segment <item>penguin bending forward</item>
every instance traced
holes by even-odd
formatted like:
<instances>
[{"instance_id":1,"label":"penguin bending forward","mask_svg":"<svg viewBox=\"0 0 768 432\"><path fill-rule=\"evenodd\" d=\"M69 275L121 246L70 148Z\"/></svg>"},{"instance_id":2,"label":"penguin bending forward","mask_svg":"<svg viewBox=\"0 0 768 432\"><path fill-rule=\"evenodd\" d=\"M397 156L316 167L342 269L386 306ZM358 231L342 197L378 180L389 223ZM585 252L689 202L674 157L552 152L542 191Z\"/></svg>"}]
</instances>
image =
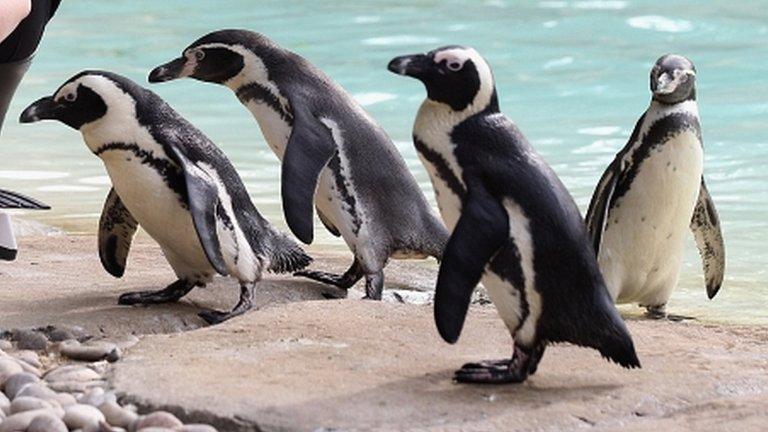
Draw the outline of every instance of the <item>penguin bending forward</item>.
<instances>
[{"instance_id":1,"label":"penguin bending forward","mask_svg":"<svg viewBox=\"0 0 768 432\"><path fill-rule=\"evenodd\" d=\"M692 61L677 55L665 55L658 59L650 74L652 100L648 109L639 119L627 144L616 156L599 181L590 204L586 220L599 263L612 298L619 303L637 302L648 309L648 316L658 318L666 317L665 306L678 281L682 264L684 241L688 225L693 232L703 262L708 298L713 298L719 290L724 279L725 257L724 244L717 213L703 179L703 148L695 89L696 71Z\"/></svg>"},{"instance_id":2,"label":"penguin bending forward","mask_svg":"<svg viewBox=\"0 0 768 432\"><path fill-rule=\"evenodd\" d=\"M199 315L211 325L244 313L252 307L254 288L264 271L289 272L304 268L311 260L294 241L272 227L257 211L236 171L222 151L154 93L117 74L100 71L83 71L65 82L53 95L36 101L21 114L20 122L28 123L46 119L57 120L81 132L88 148L103 161L113 186L106 200L99 224L99 254L104 268L115 277L122 277L133 237L139 225L159 244L166 258L178 277L177 281L160 291L126 293L119 298L119 304L151 304L177 301L196 286L205 286L215 274L230 275L241 283L240 300L231 312L205 311Z\"/></svg>"},{"instance_id":3,"label":"penguin bending forward","mask_svg":"<svg viewBox=\"0 0 768 432\"><path fill-rule=\"evenodd\" d=\"M419 79L426 86L427 98L420 107L413 130L415 146L430 175L443 218L452 231L440 268L437 282L434 310L438 331L448 343L456 342L461 332L474 288L481 279L490 297L514 339L512 359L465 364L454 376L460 382L500 383L521 382L534 373L548 343L567 342L597 349L603 356L628 368L640 366L631 337L609 297L579 212L572 198L551 169L533 149L515 125L500 112L492 72L485 60L472 47L448 46L427 53L397 57L390 62L389 71Z\"/></svg>"},{"instance_id":4,"label":"penguin bending forward","mask_svg":"<svg viewBox=\"0 0 768 432\"><path fill-rule=\"evenodd\" d=\"M346 273L340 276L316 271L304 271L296 274L347 289L366 276L366 298L381 299L384 279L383 269L389 258L440 258L449 234L429 205L401 156L382 128L339 85L302 57L280 47L263 35L245 30L222 30L203 36L184 50L181 57L154 69L149 76L149 82L162 82L184 77L225 85L234 91L240 101L255 117L270 147L281 161L281 190L283 210L288 226L301 241L308 244L313 241L313 205L317 208L319 218L330 232L343 238L354 255L354 262Z\"/></svg>"}]
</instances>

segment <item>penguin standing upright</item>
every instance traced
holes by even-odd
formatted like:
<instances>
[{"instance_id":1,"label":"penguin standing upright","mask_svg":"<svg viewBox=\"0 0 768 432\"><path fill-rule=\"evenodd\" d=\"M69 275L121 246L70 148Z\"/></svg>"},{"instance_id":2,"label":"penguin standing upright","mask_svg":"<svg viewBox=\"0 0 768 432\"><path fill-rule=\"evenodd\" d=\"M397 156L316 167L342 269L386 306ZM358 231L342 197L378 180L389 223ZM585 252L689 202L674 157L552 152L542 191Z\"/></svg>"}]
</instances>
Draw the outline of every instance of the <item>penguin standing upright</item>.
<instances>
[{"instance_id":1,"label":"penguin standing upright","mask_svg":"<svg viewBox=\"0 0 768 432\"><path fill-rule=\"evenodd\" d=\"M366 298L381 299L384 278L383 270L389 258L440 258L448 236L447 230L430 207L412 175L386 133L339 85L303 58L280 47L263 35L245 30L220 30L202 37L185 49L181 57L154 69L149 76L150 82L162 82L184 77L226 85L251 112L257 121L269 145L282 162L281 189L283 208L288 226L301 241L308 244L313 240L313 204L326 228L336 236L342 236L354 255L354 262L346 273L340 276L316 271L304 271L296 274L347 289L366 276Z\"/></svg>"},{"instance_id":2,"label":"penguin standing upright","mask_svg":"<svg viewBox=\"0 0 768 432\"><path fill-rule=\"evenodd\" d=\"M51 208L43 203L34 199L13 191L0 189L0 260L11 261L15 260L17 255L17 246L12 227L10 216L2 211L2 209L46 210Z\"/></svg>"},{"instance_id":3,"label":"penguin standing upright","mask_svg":"<svg viewBox=\"0 0 768 432\"><path fill-rule=\"evenodd\" d=\"M293 240L275 230L256 210L234 168L220 149L156 95L119 75L101 71L84 71L68 80L51 96L42 98L28 107L21 115L21 122L26 123L47 119L57 120L81 132L88 148L103 161L113 186L106 200L99 224L99 253L104 268L115 277L122 277L133 237L139 224L158 244L179 279L163 290L122 294L119 304L147 304L177 301L196 286L205 286L215 274L230 275L241 283L240 300L231 312L205 311L200 314L208 323L217 323L246 312L252 307L253 289L264 271L289 272L304 268L311 260Z\"/></svg>"},{"instance_id":4,"label":"penguin standing upright","mask_svg":"<svg viewBox=\"0 0 768 432\"><path fill-rule=\"evenodd\" d=\"M665 306L678 282L687 227L693 231L704 266L707 292L710 299L716 295L723 283L725 263L724 244L717 213L703 179L703 148L695 89L696 69L691 61L679 55L665 55L658 59L650 74L652 100L648 109L639 119L627 144L616 156L599 181L590 204L586 220L598 261L613 299L620 303L636 302L647 308L649 317L661 318L666 316Z\"/></svg>"},{"instance_id":5,"label":"penguin standing upright","mask_svg":"<svg viewBox=\"0 0 768 432\"><path fill-rule=\"evenodd\" d=\"M608 295L578 209L566 189L513 123L499 111L493 75L489 66L475 49L449 45L427 53L397 57L388 64L391 71L419 79L426 86L427 98L420 107L413 130L415 146L431 177L443 217L452 233L443 256L437 283L434 309L437 327L442 337L451 344L459 338L474 288L481 279L490 297L514 339L512 359L465 364L454 376L458 381L490 383L521 382L534 373L548 343L568 342L597 349L603 356L625 367L639 367L632 339Z\"/></svg>"}]
</instances>

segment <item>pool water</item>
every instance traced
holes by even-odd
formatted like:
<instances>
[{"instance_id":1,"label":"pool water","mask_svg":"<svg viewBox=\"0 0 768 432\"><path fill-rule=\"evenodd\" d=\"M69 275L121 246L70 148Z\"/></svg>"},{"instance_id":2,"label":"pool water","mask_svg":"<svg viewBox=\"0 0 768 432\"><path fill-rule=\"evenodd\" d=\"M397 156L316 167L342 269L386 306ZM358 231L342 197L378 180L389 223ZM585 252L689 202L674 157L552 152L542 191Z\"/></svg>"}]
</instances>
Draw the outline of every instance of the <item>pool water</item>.
<instances>
[{"instance_id":1,"label":"pool water","mask_svg":"<svg viewBox=\"0 0 768 432\"><path fill-rule=\"evenodd\" d=\"M218 28L246 28L259 31L311 60L350 91L388 131L432 203L431 185L410 141L412 121L425 92L418 82L393 75L385 69L391 57L450 44L470 45L482 52L494 69L502 110L515 121L560 176L584 211L601 172L623 145L649 100L648 71L658 56L671 51L691 57L698 69L698 91L706 153L705 176L723 222L728 261L725 287L714 301L706 300L701 267L693 241L689 239L683 273L669 310L710 320L768 324L768 136L768 88L765 77L768 66L768 2L698 1L655 2L651 1L406 1L120 1L68 0L52 22L35 61L11 107L1 141L0 185L29 193L53 205L53 211L26 215L74 233L93 233L109 183L100 161L86 150L79 133L55 122L21 126L13 120L28 103L52 92L68 77L86 68L110 69L145 84L150 68L177 56L196 37ZM185 80L151 87L224 149L241 173L258 208L276 225L284 228L278 193L278 165L251 116L226 88ZM327 247L343 249L341 241L327 234L317 221L317 243Z\"/></svg>"}]
</instances>

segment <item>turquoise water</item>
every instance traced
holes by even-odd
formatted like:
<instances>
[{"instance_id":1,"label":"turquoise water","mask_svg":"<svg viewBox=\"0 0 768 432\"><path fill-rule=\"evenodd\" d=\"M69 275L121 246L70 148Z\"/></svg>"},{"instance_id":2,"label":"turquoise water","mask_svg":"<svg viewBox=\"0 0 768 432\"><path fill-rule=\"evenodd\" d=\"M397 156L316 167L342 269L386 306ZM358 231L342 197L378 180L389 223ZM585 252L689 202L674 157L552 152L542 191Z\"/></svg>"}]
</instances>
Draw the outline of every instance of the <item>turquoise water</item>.
<instances>
[{"instance_id":1,"label":"turquoise water","mask_svg":"<svg viewBox=\"0 0 768 432\"><path fill-rule=\"evenodd\" d=\"M683 276L669 309L713 320L768 323L768 170L768 88L765 77L768 66L768 1L563 1L523 2L498 0L465 2L445 1L124 1L66 0L51 25L34 64L12 106L2 139L3 163L0 172L0 184L35 195L55 206L53 211L30 216L73 232L93 232L108 185L101 162L87 151L78 133L57 123L18 125L13 121L27 103L53 92L66 78L87 67L112 70L144 83L151 67L178 55L183 47L202 34L218 28L239 27L260 31L314 62L357 97L390 134L431 201L433 192L410 141L411 124L424 92L417 82L390 74L385 66L393 56L451 44L472 45L485 55L495 71L502 109L515 121L561 177L583 210L604 167L624 144L634 124L648 104L648 69L659 55L671 51L689 56L698 66L700 107L706 150L705 173L723 222L728 258L727 280L722 292L712 303L706 300L698 257L690 239ZM151 87L221 146L240 170L259 209L273 222L284 227L278 196L278 166L251 117L227 89L186 80ZM318 243L330 247L343 247L318 226Z\"/></svg>"}]
</instances>

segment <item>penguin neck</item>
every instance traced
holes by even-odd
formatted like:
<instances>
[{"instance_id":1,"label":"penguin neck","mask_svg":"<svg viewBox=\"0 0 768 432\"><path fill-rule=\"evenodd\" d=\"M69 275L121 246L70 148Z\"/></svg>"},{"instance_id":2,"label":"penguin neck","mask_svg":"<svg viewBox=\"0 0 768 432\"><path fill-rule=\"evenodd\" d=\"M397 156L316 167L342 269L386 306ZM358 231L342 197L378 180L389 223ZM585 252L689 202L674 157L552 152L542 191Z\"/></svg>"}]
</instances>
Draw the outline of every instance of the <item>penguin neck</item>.
<instances>
[{"instance_id":1,"label":"penguin neck","mask_svg":"<svg viewBox=\"0 0 768 432\"><path fill-rule=\"evenodd\" d=\"M419 135L419 130L432 129L436 127L447 130L444 131L449 134L454 127L469 118L480 113L491 114L499 112L499 108L497 94L494 87L486 96L479 92L471 104L461 111L455 111L447 104L428 99L423 102L419 110L414 127L414 134Z\"/></svg>"},{"instance_id":2,"label":"penguin neck","mask_svg":"<svg viewBox=\"0 0 768 432\"><path fill-rule=\"evenodd\" d=\"M662 102L652 99L647 113L654 114L658 114L654 117L659 117L667 115L674 112L686 112L697 117L699 116L698 106L695 98L693 99L688 99L677 103L671 104Z\"/></svg>"}]
</instances>

